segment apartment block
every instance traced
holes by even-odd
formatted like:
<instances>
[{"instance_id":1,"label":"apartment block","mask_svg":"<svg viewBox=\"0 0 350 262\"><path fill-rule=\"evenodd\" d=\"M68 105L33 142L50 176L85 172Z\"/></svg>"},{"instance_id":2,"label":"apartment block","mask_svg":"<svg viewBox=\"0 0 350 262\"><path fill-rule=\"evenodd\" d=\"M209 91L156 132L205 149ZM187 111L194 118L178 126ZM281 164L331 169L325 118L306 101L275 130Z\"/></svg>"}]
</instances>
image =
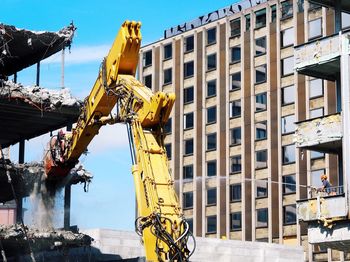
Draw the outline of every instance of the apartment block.
<instances>
[{"instance_id":1,"label":"apartment block","mask_svg":"<svg viewBox=\"0 0 350 262\"><path fill-rule=\"evenodd\" d=\"M244 0L164 31L164 39L142 47L140 56L139 79L154 91L174 92L177 99L170 119L166 127L165 144L169 159L169 165L184 212L196 236L276 243L303 246L308 260L340 257L340 253L307 243L307 226L296 219L296 200L309 198L310 186L321 187L320 174L327 174L331 185L343 184L340 168L341 159L333 152L306 150L295 145L295 123L337 113L337 90L335 81L299 74L294 69L294 47L335 34L335 9L321 6L311 1L292 0L248 1ZM342 13L342 30L350 27L349 14Z\"/></svg>"}]
</instances>

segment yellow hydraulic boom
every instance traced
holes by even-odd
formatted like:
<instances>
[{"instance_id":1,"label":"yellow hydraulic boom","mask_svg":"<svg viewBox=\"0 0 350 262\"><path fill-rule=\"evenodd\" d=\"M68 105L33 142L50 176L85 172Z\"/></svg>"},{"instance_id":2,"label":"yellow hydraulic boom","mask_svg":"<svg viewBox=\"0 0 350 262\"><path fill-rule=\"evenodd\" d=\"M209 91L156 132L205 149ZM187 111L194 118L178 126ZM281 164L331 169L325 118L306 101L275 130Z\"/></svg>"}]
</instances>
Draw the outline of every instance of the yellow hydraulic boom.
<instances>
[{"instance_id":1,"label":"yellow hydraulic boom","mask_svg":"<svg viewBox=\"0 0 350 262\"><path fill-rule=\"evenodd\" d=\"M139 216L135 221L136 231L142 237L145 248L147 261L187 261L191 254L187 247L188 238L192 235L188 224L184 218L173 185L173 181L169 172L167 156L164 147L164 136L163 128L169 117L176 95L160 92L154 93L134 78L138 62L141 39L140 27L141 23L125 21L122 26L107 56L103 61L97 79L91 92L86 99L76 126L71 133L60 133L50 141L50 148L46 155L45 162L46 172L48 179L58 179L65 176L76 163L102 125L123 122L127 124L132 160L132 173L134 178ZM117 104L117 114L112 116L111 111Z\"/></svg>"}]
</instances>

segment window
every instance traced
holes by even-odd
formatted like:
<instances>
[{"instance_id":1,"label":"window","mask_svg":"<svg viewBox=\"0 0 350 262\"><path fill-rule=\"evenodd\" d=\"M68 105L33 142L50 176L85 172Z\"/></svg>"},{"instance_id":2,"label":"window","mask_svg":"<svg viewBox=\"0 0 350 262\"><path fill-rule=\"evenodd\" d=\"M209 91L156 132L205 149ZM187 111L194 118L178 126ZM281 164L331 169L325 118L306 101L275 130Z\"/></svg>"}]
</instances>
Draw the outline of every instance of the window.
<instances>
[{"instance_id":1,"label":"window","mask_svg":"<svg viewBox=\"0 0 350 262\"><path fill-rule=\"evenodd\" d=\"M211 188L207 190L207 205L215 205L216 203L216 188Z\"/></svg>"},{"instance_id":2,"label":"window","mask_svg":"<svg viewBox=\"0 0 350 262\"><path fill-rule=\"evenodd\" d=\"M193 138L185 140L184 139L184 143L185 155L192 155L193 153L194 146L193 142Z\"/></svg>"},{"instance_id":3,"label":"window","mask_svg":"<svg viewBox=\"0 0 350 262\"><path fill-rule=\"evenodd\" d=\"M231 50L231 61L229 62L234 63L239 62L241 59L241 47L239 46L234 46L236 47L232 47Z\"/></svg>"},{"instance_id":4,"label":"window","mask_svg":"<svg viewBox=\"0 0 350 262\"><path fill-rule=\"evenodd\" d=\"M292 175L287 175L282 177L283 182L282 186L283 194L291 194L296 192L296 175L294 174Z\"/></svg>"},{"instance_id":5,"label":"window","mask_svg":"<svg viewBox=\"0 0 350 262\"><path fill-rule=\"evenodd\" d=\"M267 150L263 150L259 151L256 151L256 158L255 167L256 169L265 168L267 167Z\"/></svg>"},{"instance_id":6,"label":"window","mask_svg":"<svg viewBox=\"0 0 350 262\"><path fill-rule=\"evenodd\" d=\"M171 158L171 144L165 144L164 147L165 145L166 154L168 159L170 160Z\"/></svg>"},{"instance_id":7,"label":"window","mask_svg":"<svg viewBox=\"0 0 350 262\"><path fill-rule=\"evenodd\" d=\"M242 201L241 200L241 184L234 184L230 185L230 202Z\"/></svg>"},{"instance_id":8,"label":"window","mask_svg":"<svg viewBox=\"0 0 350 262\"><path fill-rule=\"evenodd\" d=\"M296 154L295 149L295 144L289 144L291 145L282 146L282 161L283 165L288 164L295 163Z\"/></svg>"},{"instance_id":9,"label":"window","mask_svg":"<svg viewBox=\"0 0 350 262\"><path fill-rule=\"evenodd\" d=\"M194 87L192 86L190 87L188 87L184 89L184 104L188 104L193 102L194 100Z\"/></svg>"},{"instance_id":10,"label":"window","mask_svg":"<svg viewBox=\"0 0 350 262\"><path fill-rule=\"evenodd\" d=\"M304 12L304 0L299 0L297 1L298 9L298 13Z\"/></svg>"},{"instance_id":11,"label":"window","mask_svg":"<svg viewBox=\"0 0 350 262\"><path fill-rule=\"evenodd\" d=\"M143 65L144 67L151 66L152 64L152 50L148 51L143 53Z\"/></svg>"},{"instance_id":12,"label":"window","mask_svg":"<svg viewBox=\"0 0 350 262\"><path fill-rule=\"evenodd\" d=\"M207 137L207 149L208 151L212 150L216 150L216 133L211 133L213 134L208 134Z\"/></svg>"},{"instance_id":13,"label":"window","mask_svg":"<svg viewBox=\"0 0 350 262\"><path fill-rule=\"evenodd\" d=\"M267 109L267 93L265 92L263 93L257 94L256 97L255 112L259 112L264 111Z\"/></svg>"},{"instance_id":14,"label":"window","mask_svg":"<svg viewBox=\"0 0 350 262\"><path fill-rule=\"evenodd\" d=\"M230 230L233 231L240 231L242 227L242 221L241 212L235 212L230 214Z\"/></svg>"},{"instance_id":15,"label":"window","mask_svg":"<svg viewBox=\"0 0 350 262\"><path fill-rule=\"evenodd\" d=\"M187 192L183 193L183 207L184 209L193 208L193 192Z\"/></svg>"},{"instance_id":16,"label":"window","mask_svg":"<svg viewBox=\"0 0 350 262\"><path fill-rule=\"evenodd\" d=\"M211 54L207 56L207 71L214 70L216 69L216 53L212 54Z\"/></svg>"},{"instance_id":17,"label":"window","mask_svg":"<svg viewBox=\"0 0 350 262\"><path fill-rule=\"evenodd\" d=\"M236 155L238 156L232 156L230 159L230 172L233 173L237 173L241 172L241 155Z\"/></svg>"},{"instance_id":18,"label":"window","mask_svg":"<svg viewBox=\"0 0 350 262\"><path fill-rule=\"evenodd\" d=\"M255 28L257 29L263 27L267 26L266 25L266 9L262 9L260 10L256 12L255 11L256 21Z\"/></svg>"},{"instance_id":19,"label":"window","mask_svg":"<svg viewBox=\"0 0 350 262\"><path fill-rule=\"evenodd\" d=\"M211 124L216 122L216 106L211 107L207 108L207 124Z\"/></svg>"},{"instance_id":20,"label":"window","mask_svg":"<svg viewBox=\"0 0 350 262\"><path fill-rule=\"evenodd\" d=\"M266 53L266 38L265 36L257 39L255 39L255 56L257 56L262 55Z\"/></svg>"},{"instance_id":21,"label":"window","mask_svg":"<svg viewBox=\"0 0 350 262\"><path fill-rule=\"evenodd\" d=\"M309 39L312 39L323 36L322 35L322 18L320 18L310 21L309 22Z\"/></svg>"},{"instance_id":22,"label":"window","mask_svg":"<svg viewBox=\"0 0 350 262\"><path fill-rule=\"evenodd\" d=\"M296 224L296 205L294 204L295 205L291 205L285 206L283 208L283 221L284 225L287 225Z\"/></svg>"},{"instance_id":23,"label":"window","mask_svg":"<svg viewBox=\"0 0 350 262\"><path fill-rule=\"evenodd\" d=\"M171 59L172 57L172 44L168 44L164 46L164 60Z\"/></svg>"},{"instance_id":24,"label":"window","mask_svg":"<svg viewBox=\"0 0 350 262\"><path fill-rule=\"evenodd\" d=\"M164 133L167 134L171 134L172 130L172 120L170 117L164 126Z\"/></svg>"},{"instance_id":25,"label":"window","mask_svg":"<svg viewBox=\"0 0 350 262\"><path fill-rule=\"evenodd\" d=\"M207 161L207 176L209 177L216 176L216 172L217 166L216 160L210 160L212 161Z\"/></svg>"},{"instance_id":26,"label":"window","mask_svg":"<svg viewBox=\"0 0 350 262\"><path fill-rule=\"evenodd\" d=\"M288 0L286 1L285 1L281 3L282 9L282 15L281 13L282 17L280 18L284 19L289 18L293 16L293 4L292 0Z\"/></svg>"},{"instance_id":27,"label":"window","mask_svg":"<svg viewBox=\"0 0 350 262\"><path fill-rule=\"evenodd\" d=\"M169 84L172 82L172 68L168 68L170 69L165 69L164 72L164 85Z\"/></svg>"},{"instance_id":28,"label":"window","mask_svg":"<svg viewBox=\"0 0 350 262\"><path fill-rule=\"evenodd\" d=\"M287 115L289 116L282 117L281 122L282 134L286 134L293 133L295 130L295 123L294 125L295 119L295 115Z\"/></svg>"},{"instance_id":29,"label":"window","mask_svg":"<svg viewBox=\"0 0 350 262\"><path fill-rule=\"evenodd\" d=\"M323 80L321 79L315 78L317 79L311 79L309 82L309 90L310 98L314 98L318 97L323 96L324 92L323 84Z\"/></svg>"},{"instance_id":30,"label":"window","mask_svg":"<svg viewBox=\"0 0 350 262\"><path fill-rule=\"evenodd\" d=\"M251 26L251 19L250 14L246 14L248 15L245 15L246 23L246 31L250 31L249 30Z\"/></svg>"},{"instance_id":31,"label":"window","mask_svg":"<svg viewBox=\"0 0 350 262\"><path fill-rule=\"evenodd\" d=\"M348 13L342 12L341 17L342 29L349 28L350 26L350 14Z\"/></svg>"},{"instance_id":32,"label":"window","mask_svg":"<svg viewBox=\"0 0 350 262\"><path fill-rule=\"evenodd\" d=\"M268 210L267 208L263 208L261 209L257 209L256 212L256 226L259 227L267 227L268 225Z\"/></svg>"},{"instance_id":33,"label":"window","mask_svg":"<svg viewBox=\"0 0 350 262\"><path fill-rule=\"evenodd\" d=\"M189 36L185 38L184 39L184 48L185 52L190 52L194 50L194 36L192 35L193 36Z\"/></svg>"},{"instance_id":34,"label":"window","mask_svg":"<svg viewBox=\"0 0 350 262\"><path fill-rule=\"evenodd\" d=\"M259 122L255 124L256 132L256 140L260 140L267 139L267 122L265 121L261 122Z\"/></svg>"},{"instance_id":35,"label":"window","mask_svg":"<svg viewBox=\"0 0 350 262\"><path fill-rule=\"evenodd\" d=\"M289 86L282 88L281 93L282 99L281 97L282 105L286 105L291 104L295 102L295 89L294 85L290 85L292 86Z\"/></svg>"},{"instance_id":36,"label":"window","mask_svg":"<svg viewBox=\"0 0 350 262\"><path fill-rule=\"evenodd\" d=\"M187 218L186 220L189 226L190 233L191 232L193 232L193 219L191 218Z\"/></svg>"},{"instance_id":37,"label":"window","mask_svg":"<svg viewBox=\"0 0 350 262\"><path fill-rule=\"evenodd\" d=\"M212 80L211 80L207 82L207 97L212 97L216 95L216 79Z\"/></svg>"},{"instance_id":38,"label":"window","mask_svg":"<svg viewBox=\"0 0 350 262\"><path fill-rule=\"evenodd\" d=\"M324 114L324 108L322 107L323 108L318 108L310 110L310 120L311 118L315 118L322 117Z\"/></svg>"},{"instance_id":39,"label":"window","mask_svg":"<svg viewBox=\"0 0 350 262\"><path fill-rule=\"evenodd\" d=\"M267 180L256 180L256 198L263 198L268 196L268 185Z\"/></svg>"},{"instance_id":40,"label":"window","mask_svg":"<svg viewBox=\"0 0 350 262\"><path fill-rule=\"evenodd\" d=\"M289 46L294 45L294 28L292 27L287 29L286 29L281 32L281 47L285 47Z\"/></svg>"},{"instance_id":41,"label":"window","mask_svg":"<svg viewBox=\"0 0 350 262\"><path fill-rule=\"evenodd\" d=\"M216 28L214 27L215 28L208 29L207 32L207 45L215 44L216 42Z\"/></svg>"},{"instance_id":42,"label":"window","mask_svg":"<svg viewBox=\"0 0 350 262\"><path fill-rule=\"evenodd\" d=\"M323 158L325 157L325 153L320 152L316 151L312 151L311 149L310 154L310 159L313 160Z\"/></svg>"},{"instance_id":43,"label":"window","mask_svg":"<svg viewBox=\"0 0 350 262\"><path fill-rule=\"evenodd\" d=\"M235 36L239 36L241 32L241 27L240 18L230 21L231 35L231 37Z\"/></svg>"},{"instance_id":44,"label":"window","mask_svg":"<svg viewBox=\"0 0 350 262\"><path fill-rule=\"evenodd\" d=\"M189 61L191 62L184 63L184 78L188 78L193 76L194 74L194 61Z\"/></svg>"},{"instance_id":45,"label":"window","mask_svg":"<svg viewBox=\"0 0 350 262\"><path fill-rule=\"evenodd\" d=\"M144 81L143 81L145 86L151 89L152 89L152 76L151 74L149 75L144 76Z\"/></svg>"},{"instance_id":46,"label":"window","mask_svg":"<svg viewBox=\"0 0 350 262\"><path fill-rule=\"evenodd\" d=\"M207 233L216 233L217 221L216 215L212 215L214 216L208 216L207 219Z\"/></svg>"},{"instance_id":47,"label":"window","mask_svg":"<svg viewBox=\"0 0 350 262\"><path fill-rule=\"evenodd\" d=\"M318 169L320 170L315 170L311 171L311 185L317 188L321 187L322 186L322 182L320 178L321 176L321 175L325 174L325 169Z\"/></svg>"},{"instance_id":48,"label":"window","mask_svg":"<svg viewBox=\"0 0 350 262\"><path fill-rule=\"evenodd\" d=\"M230 105L230 113L229 111L230 115L230 118L238 117L241 116L241 101L239 100L235 100L237 101L231 101L229 107Z\"/></svg>"},{"instance_id":49,"label":"window","mask_svg":"<svg viewBox=\"0 0 350 262\"><path fill-rule=\"evenodd\" d=\"M193 128L194 124L194 114L193 112L189 112L191 113L184 114L184 127L185 131L187 129L189 129Z\"/></svg>"},{"instance_id":50,"label":"window","mask_svg":"<svg viewBox=\"0 0 350 262\"><path fill-rule=\"evenodd\" d=\"M241 127L235 127L237 128L232 128L230 131L230 145L237 145L241 144Z\"/></svg>"},{"instance_id":51,"label":"window","mask_svg":"<svg viewBox=\"0 0 350 262\"><path fill-rule=\"evenodd\" d=\"M276 9L276 5L272 5L271 8L271 22L275 22L276 20L277 14Z\"/></svg>"},{"instance_id":52,"label":"window","mask_svg":"<svg viewBox=\"0 0 350 262\"><path fill-rule=\"evenodd\" d=\"M187 180L193 179L193 165L187 165L183 167L183 178L185 179L189 179Z\"/></svg>"},{"instance_id":53,"label":"window","mask_svg":"<svg viewBox=\"0 0 350 262\"><path fill-rule=\"evenodd\" d=\"M255 83L257 84L261 83L266 82L266 63L265 65L259 66L255 68Z\"/></svg>"},{"instance_id":54,"label":"window","mask_svg":"<svg viewBox=\"0 0 350 262\"><path fill-rule=\"evenodd\" d=\"M294 57L292 56L290 57L289 57L282 59L282 76L285 76L290 75L294 73Z\"/></svg>"},{"instance_id":55,"label":"window","mask_svg":"<svg viewBox=\"0 0 350 262\"><path fill-rule=\"evenodd\" d=\"M230 86L230 91L232 91L237 90L241 88L241 73L239 72L235 73L233 73L230 78L231 83Z\"/></svg>"}]
</instances>

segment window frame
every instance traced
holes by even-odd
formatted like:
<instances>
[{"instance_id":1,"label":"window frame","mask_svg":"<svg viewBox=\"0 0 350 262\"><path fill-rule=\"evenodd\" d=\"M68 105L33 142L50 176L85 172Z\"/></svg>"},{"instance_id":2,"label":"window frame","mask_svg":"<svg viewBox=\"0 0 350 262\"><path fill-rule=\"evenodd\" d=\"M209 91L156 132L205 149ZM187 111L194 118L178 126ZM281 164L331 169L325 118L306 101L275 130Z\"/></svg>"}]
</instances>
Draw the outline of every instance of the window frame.
<instances>
[{"instance_id":1,"label":"window frame","mask_svg":"<svg viewBox=\"0 0 350 262\"><path fill-rule=\"evenodd\" d=\"M193 191L188 191L190 192L183 192L183 208L184 210L193 209L194 205ZM187 201L186 195L192 195L192 202L190 206L184 205L187 203L186 199Z\"/></svg>"},{"instance_id":2,"label":"window frame","mask_svg":"<svg viewBox=\"0 0 350 262\"><path fill-rule=\"evenodd\" d=\"M217 215L209 215L211 216L206 216L206 234L216 234L217 232ZM215 218L215 230L211 231L209 231L209 219L212 219Z\"/></svg>"},{"instance_id":3,"label":"window frame","mask_svg":"<svg viewBox=\"0 0 350 262\"><path fill-rule=\"evenodd\" d=\"M308 21L308 40L311 41L309 40L314 40L322 37L323 36L322 17L317 17L319 18L313 19ZM320 34L314 35L315 36L310 36L310 32L311 24L312 23L318 20L319 20L320 20L321 29L319 30L321 30Z\"/></svg>"},{"instance_id":4,"label":"window frame","mask_svg":"<svg viewBox=\"0 0 350 262\"><path fill-rule=\"evenodd\" d=\"M206 46L208 46L213 45L217 43L217 31L216 27L213 27L206 30ZM214 32L212 36L214 36L214 40L210 40L209 37L209 33L211 33Z\"/></svg>"},{"instance_id":5,"label":"window frame","mask_svg":"<svg viewBox=\"0 0 350 262\"><path fill-rule=\"evenodd\" d=\"M255 95L255 113L259 113L262 112L267 111L267 101L268 103L267 98L267 92L261 92L263 93L259 93ZM265 105L265 109L258 109L256 105L257 105L257 98L260 96L265 96L265 99L266 103L263 105ZM262 102L261 104L263 104Z\"/></svg>"},{"instance_id":6,"label":"window frame","mask_svg":"<svg viewBox=\"0 0 350 262\"><path fill-rule=\"evenodd\" d=\"M230 184L229 191L229 202L232 203L241 202L242 200L242 185L239 183L235 183L237 184ZM234 190L233 189L234 187L238 187L239 189L239 198L233 198L234 194L233 195Z\"/></svg>"},{"instance_id":7,"label":"window frame","mask_svg":"<svg viewBox=\"0 0 350 262\"><path fill-rule=\"evenodd\" d=\"M255 85L262 84L262 83L266 83L267 79L267 64L263 64L263 65L256 66L255 69ZM257 81L257 69L260 68L264 68L265 70L265 78L263 80Z\"/></svg>"},{"instance_id":8,"label":"window frame","mask_svg":"<svg viewBox=\"0 0 350 262\"><path fill-rule=\"evenodd\" d=\"M194 35L191 35L184 38L184 51L185 55L187 53L193 52L194 50L194 41L195 43ZM187 49L187 43L188 39L193 39L192 42L193 40L192 45L193 45L192 49Z\"/></svg>"},{"instance_id":9,"label":"window frame","mask_svg":"<svg viewBox=\"0 0 350 262\"><path fill-rule=\"evenodd\" d=\"M238 118L241 117L242 113L242 108L241 99L237 99L237 100L230 101L229 104L229 115L230 119ZM240 104L240 111L239 115L237 114L238 115L233 115L234 111L233 108L233 106L236 102ZM239 108L236 106L235 106L235 107Z\"/></svg>"},{"instance_id":10,"label":"window frame","mask_svg":"<svg viewBox=\"0 0 350 262\"><path fill-rule=\"evenodd\" d=\"M229 161L230 167L230 175L233 174L237 174L242 172L242 158L241 154L237 155L230 156L230 163ZM239 165L240 167L240 169L238 170L233 171L232 168L233 164L232 166L232 160L235 159L239 160L240 164L236 164L234 165Z\"/></svg>"},{"instance_id":11,"label":"window frame","mask_svg":"<svg viewBox=\"0 0 350 262\"><path fill-rule=\"evenodd\" d=\"M283 175L282 178L282 195L287 195L296 194L296 174L289 174L287 175ZM294 177L294 186L293 185L293 183L288 182L287 179L288 178L290 177ZM289 192L287 192L286 188L287 186L291 187L294 187L294 188L294 192L293 189L287 189L291 191Z\"/></svg>"},{"instance_id":12,"label":"window frame","mask_svg":"<svg viewBox=\"0 0 350 262\"><path fill-rule=\"evenodd\" d=\"M207 100L209 98L215 97L217 94L217 83L216 79L211 79L213 80L208 80L206 83L206 96ZM214 88L215 91L214 94L210 94L209 96L209 87L210 83L215 83Z\"/></svg>"},{"instance_id":13,"label":"window frame","mask_svg":"<svg viewBox=\"0 0 350 262\"><path fill-rule=\"evenodd\" d=\"M184 75L183 74L184 78L184 79L188 79L189 78L194 77L195 66L194 61L195 60L190 60L192 61L185 62L184 65L184 73L183 71ZM191 75L187 75L187 71L189 71L187 67L188 65L192 64L193 69L191 70L193 71Z\"/></svg>"},{"instance_id":14,"label":"window frame","mask_svg":"<svg viewBox=\"0 0 350 262\"><path fill-rule=\"evenodd\" d=\"M184 130L190 130L194 128L195 121L194 116L194 112L187 112L189 113L185 113L183 116ZM187 118L188 116L192 116L192 126L187 126Z\"/></svg>"},{"instance_id":15,"label":"window frame","mask_svg":"<svg viewBox=\"0 0 350 262\"><path fill-rule=\"evenodd\" d=\"M210 160L206 161L206 177L216 177L217 175L217 162L214 158L214 160ZM209 166L210 164L214 164L215 170L214 174L210 174L209 176Z\"/></svg>"},{"instance_id":16,"label":"window frame","mask_svg":"<svg viewBox=\"0 0 350 262\"><path fill-rule=\"evenodd\" d=\"M242 141L242 131L241 127L234 127L230 129L230 146L232 146L241 145ZM235 130L239 130L240 137L239 138L239 142L235 143L231 143L233 139L232 138L232 131L234 131ZM237 140L236 138L233 140Z\"/></svg>"},{"instance_id":17,"label":"window frame","mask_svg":"<svg viewBox=\"0 0 350 262\"><path fill-rule=\"evenodd\" d=\"M297 215L296 204L289 204L291 205L287 205L283 206L282 210L283 214L283 224L284 226L291 225L296 225L297 223ZM286 212L288 207L293 207L295 210L295 221L289 222L286 221Z\"/></svg>"},{"instance_id":18,"label":"window frame","mask_svg":"<svg viewBox=\"0 0 350 262\"><path fill-rule=\"evenodd\" d=\"M194 139L192 138L187 138L189 139L185 139L184 142L184 156L190 156L194 154ZM187 150L187 145L188 147L187 143L190 142L192 141L192 152L188 153L186 152Z\"/></svg>"},{"instance_id":19,"label":"window frame","mask_svg":"<svg viewBox=\"0 0 350 262\"><path fill-rule=\"evenodd\" d=\"M241 90L241 81L242 83L241 76L241 72L235 72L231 74L230 75L230 82L229 91L232 92L239 90ZM233 88L233 81L237 81L239 80L234 80L233 77L236 76L239 75L239 79L240 79L239 81L240 85L239 87Z\"/></svg>"},{"instance_id":20,"label":"window frame","mask_svg":"<svg viewBox=\"0 0 350 262\"><path fill-rule=\"evenodd\" d=\"M208 125L215 124L217 121L217 107L215 106L211 106L207 108L206 111L206 125ZM210 120L209 122L209 116L211 112L212 109L216 109L214 110L215 112L215 120Z\"/></svg>"},{"instance_id":21,"label":"window frame","mask_svg":"<svg viewBox=\"0 0 350 262\"><path fill-rule=\"evenodd\" d=\"M172 68L170 67L171 68L167 68L163 70L163 86L167 85L172 84ZM170 75L170 80L169 80L166 82L165 83L166 79L166 73L167 73L170 72L169 77Z\"/></svg>"},{"instance_id":22,"label":"window frame","mask_svg":"<svg viewBox=\"0 0 350 262\"><path fill-rule=\"evenodd\" d=\"M208 54L206 57L206 61L207 63L206 68L206 72L208 72L213 71L217 69L217 53L211 53L213 54ZM216 58L215 59L215 66L210 68L209 67L209 61L211 60L208 60L212 57Z\"/></svg>"},{"instance_id":23,"label":"window frame","mask_svg":"<svg viewBox=\"0 0 350 262\"><path fill-rule=\"evenodd\" d=\"M211 133L210 133L206 135L206 152L214 151L217 150L217 133L215 132ZM211 148L209 148L209 140L210 138L214 138L215 136L215 147Z\"/></svg>"},{"instance_id":24,"label":"window frame","mask_svg":"<svg viewBox=\"0 0 350 262\"><path fill-rule=\"evenodd\" d=\"M185 88L184 89L184 99L183 97L184 102L183 100L184 105L190 104L194 102L194 86L189 86ZM192 100L188 101L184 101L186 100L187 97L188 99L188 95L185 91L185 90L188 91L188 90L192 90Z\"/></svg>"},{"instance_id":25,"label":"window frame","mask_svg":"<svg viewBox=\"0 0 350 262\"><path fill-rule=\"evenodd\" d=\"M207 208L209 206L213 206L217 205L217 188L215 187L210 187L212 188L207 188L206 193L206 204ZM209 203L209 190L210 192L214 192L216 193L212 196L210 196L215 198L215 202L211 203Z\"/></svg>"},{"instance_id":26,"label":"window frame","mask_svg":"<svg viewBox=\"0 0 350 262\"><path fill-rule=\"evenodd\" d=\"M258 141L267 140L268 136L268 127L267 122L265 119L264 121L260 121L255 123L255 141ZM258 133L258 132L257 128L258 129L257 125L260 124L265 124L266 128L265 133L266 134L265 137L259 138L257 137Z\"/></svg>"},{"instance_id":27,"label":"window frame","mask_svg":"<svg viewBox=\"0 0 350 262\"><path fill-rule=\"evenodd\" d=\"M237 37L241 35L241 19L239 18L237 18L230 21L230 38L232 38ZM233 33L234 29L233 31L232 26L235 22L236 24L238 20L239 24L239 33L237 33L233 34ZM236 30L237 32L237 29Z\"/></svg>"},{"instance_id":28,"label":"window frame","mask_svg":"<svg viewBox=\"0 0 350 262\"><path fill-rule=\"evenodd\" d=\"M268 180L266 179L262 179L260 180L256 180L255 187L255 199L261 199L268 198L269 194L268 185ZM257 189L259 188L263 188L262 184L265 184L266 188L264 189L266 189L264 194L262 195L258 195L259 190ZM260 183L260 187L259 185Z\"/></svg>"},{"instance_id":29,"label":"window frame","mask_svg":"<svg viewBox=\"0 0 350 262\"><path fill-rule=\"evenodd\" d=\"M263 150L259 150L255 151L255 170L258 170L268 168L268 150L266 149L261 149ZM258 157L258 153L263 153L261 152L265 152L266 159L265 162L265 166L259 166L259 168L257 164L258 160L257 162Z\"/></svg>"},{"instance_id":30,"label":"window frame","mask_svg":"<svg viewBox=\"0 0 350 262\"><path fill-rule=\"evenodd\" d=\"M258 208L260 209L256 209L256 228L268 228L268 208ZM265 222L260 222L261 223L265 223L267 224L265 225L259 225L259 223L258 218L259 220L259 212L263 212L261 211L266 212L266 222L264 221Z\"/></svg>"},{"instance_id":31,"label":"window frame","mask_svg":"<svg viewBox=\"0 0 350 262\"><path fill-rule=\"evenodd\" d=\"M256 38L255 41L255 50L254 50L255 52L254 57L257 57L265 55L267 52L267 45L266 36L261 36L263 37ZM263 39L264 39L265 43L265 51L261 53L257 54L257 47L256 49L257 45L257 41L262 39Z\"/></svg>"},{"instance_id":32,"label":"window frame","mask_svg":"<svg viewBox=\"0 0 350 262\"><path fill-rule=\"evenodd\" d=\"M281 117L281 135L289 135L295 133L295 127L296 129L295 122L295 114L289 114L291 115L286 115ZM288 130L284 132L285 129L287 129L282 127L286 127L289 122L285 120L286 124L283 123L284 119L288 119L288 118L293 116L294 118L294 122L292 123L294 126L294 130L290 131Z\"/></svg>"},{"instance_id":33,"label":"window frame","mask_svg":"<svg viewBox=\"0 0 350 262\"><path fill-rule=\"evenodd\" d=\"M291 165L289 164L294 164L296 163L296 159L297 157L295 152L294 155L294 159L288 161L288 162L284 160L287 159L285 155L286 151L286 149L290 147L294 147L294 153L295 151L295 144L293 143L294 144L283 145L282 148L282 166Z\"/></svg>"},{"instance_id":34,"label":"window frame","mask_svg":"<svg viewBox=\"0 0 350 262\"><path fill-rule=\"evenodd\" d=\"M296 91L295 86L294 84L286 86L285 86L281 88L281 105L283 106L292 105L290 104L295 104L295 96L296 98L295 91ZM293 101L291 102L285 102L284 100L285 92L284 90L286 89L289 88L293 89L294 93L293 97Z\"/></svg>"},{"instance_id":35,"label":"window frame","mask_svg":"<svg viewBox=\"0 0 350 262\"><path fill-rule=\"evenodd\" d=\"M255 18L255 30L260 29L266 27L267 23L267 13L266 8L263 8L254 12ZM265 22L259 23L258 22L258 15L260 16L264 16L265 18L266 19L261 19Z\"/></svg>"},{"instance_id":36,"label":"window frame","mask_svg":"<svg viewBox=\"0 0 350 262\"><path fill-rule=\"evenodd\" d=\"M241 62L241 45L237 45L230 48L230 63L231 65L234 64ZM239 50L239 54L237 58L234 57L236 53L235 50Z\"/></svg>"},{"instance_id":37,"label":"window frame","mask_svg":"<svg viewBox=\"0 0 350 262\"><path fill-rule=\"evenodd\" d=\"M163 61L166 61L172 59L172 52L173 54L172 50L173 52L172 48L173 49L172 47L172 43L167 43L169 44L165 44L163 47ZM169 48L170 46L170 56L167 56L166 58L166 49Z\"/></svg>"},{"instance_id":38,"label":"window frame","mask_svg":"<svg viewBox=\"0 0 350 262\"><path fill-rule=\"evenodd\" d=\"M281 77L285 77L293 75L295 71L294 72L294 67L293 67L291 72L289 72L285 73L285 63L284 65L285 61L288 65L290 63L289 59L292 59L293 61L292 65L294 65L294 56L291 56L283 58L281 60Z\"/></svg>"},{"instance_id":39,"label":"window frame","mask_svg":"<svg viewBox=\"0 0 350 262\"><path fill-rule=\"evenodd\" d=\"M148 50L148 51L143 52L143 59L142 64L144 69L145 68L152 66L153 62L152 59L153 61L152 57L153 58L152 50ZM150 63L146 64L146 63L149 58L148 54L150 54Z\"/></svg>"},{"instance_id":40,"label":"window frame","mask_svg":"<svg viewBox=\"0 0 350 262\"><path fill-rule=\"evenodd\" d=\"M194 176L193 164L188 164L190 165L184 165L183 168L183 179L185 180L189 180L187 181L193 180ZM187 174L187 172L186 168L191 168L192 175L191 177L187 177L189 174ZM186 175L186 178L185 176Z\"/></svg>"},{"instance_id":41,"label":"window frame","mask_svg":"<svg viewBox=\"0 0 350 262\"><path fill-rule=\"evenodd\" d=\"M242 212L240 211L236 211L238 212L231 212L230 215L230 232L241 231L242 231ZM233 228L232 219L233 221L233 215L239 215L240 219L238 220L240 220L240 224L239 228Z\"/></svg>"}]
</instances>

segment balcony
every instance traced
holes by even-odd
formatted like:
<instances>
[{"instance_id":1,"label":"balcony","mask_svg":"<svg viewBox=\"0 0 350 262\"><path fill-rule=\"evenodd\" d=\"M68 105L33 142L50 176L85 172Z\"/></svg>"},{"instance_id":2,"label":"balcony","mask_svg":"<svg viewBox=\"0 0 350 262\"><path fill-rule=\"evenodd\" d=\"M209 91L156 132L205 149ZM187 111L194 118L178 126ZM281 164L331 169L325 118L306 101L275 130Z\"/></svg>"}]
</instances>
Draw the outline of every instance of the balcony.
<instances>
[{"instance_id":1,"label":"balcony","mask_svg":"<svg viewBox=\"0 0 350 262\"><path fill-rule=\"evenodd\" d=\"M298 122L296 124L296 130L294 136L294 142L296 143L296 147L311 150L327 153L334 153L339 154L342 149L342 128L341 113L330 115Z\"/></svg>"},{"instance_id":2,"label":"balcony","mask_svg":"<svg viewBox=\"0 0 350 262\"><path fill-rule=\"evenodd\" d=\"M335 80L338 75L340 71L341 38L338 33L336 35L325 37L315 40L309 42L295 47L294 49L295 59L295 70L299 73L306 75L329 80Z\"/></svg>"},{"instance_id":3,"label":"balcony","mask_svg":"<svg viewBox=\"0 0 350 262\"><path fill-rule=\"evenodd\" d=\"M338 1L330 0L309 0L310 3L318 4L322 6L327 7L335 8L336 2ZM341 10L346 12L350 12L350 2L347 0L339 0L340 4L340 6Z\"/></svg>"}]
</instances>

